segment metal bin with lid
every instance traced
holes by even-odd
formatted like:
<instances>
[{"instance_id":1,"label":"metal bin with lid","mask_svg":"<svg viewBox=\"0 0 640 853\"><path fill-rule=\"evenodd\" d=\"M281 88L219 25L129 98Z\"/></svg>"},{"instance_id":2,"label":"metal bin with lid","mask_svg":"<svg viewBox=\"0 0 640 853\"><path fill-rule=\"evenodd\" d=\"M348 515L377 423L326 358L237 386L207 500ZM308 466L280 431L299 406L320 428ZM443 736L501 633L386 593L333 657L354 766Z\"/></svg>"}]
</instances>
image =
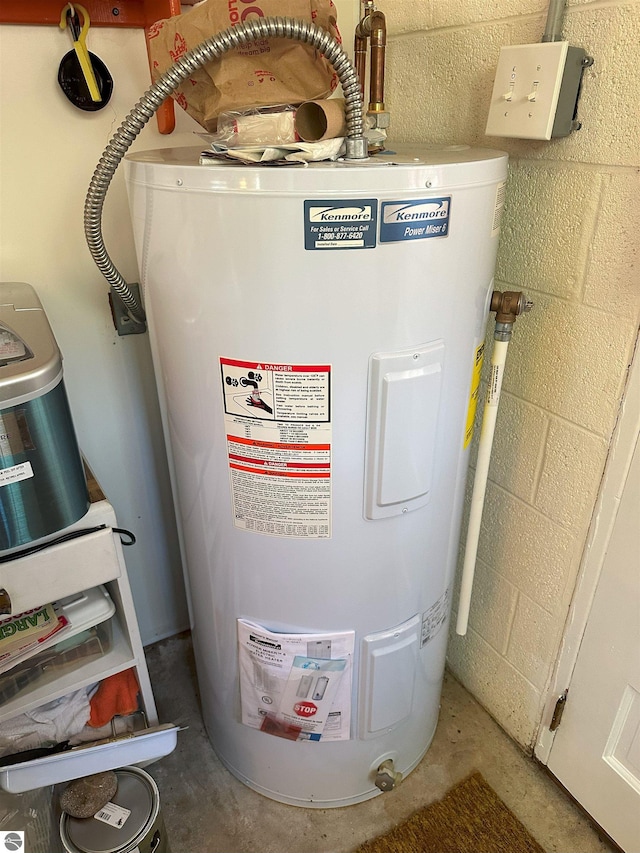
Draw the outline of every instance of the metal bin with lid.
<instances>
[{"instance_id":1,"label":"metal bin with lid","mask_svg":"<svg viewBox=\"0 0 640 853\"><path fill-rule=\"evenodd\" d=\"M0 283L0 551L14 549L63 529L81 518L88 510L89 502L86 481L63 379L62 357L42 305L33 287L25 283Z\"/></svg>"}]
</instances>

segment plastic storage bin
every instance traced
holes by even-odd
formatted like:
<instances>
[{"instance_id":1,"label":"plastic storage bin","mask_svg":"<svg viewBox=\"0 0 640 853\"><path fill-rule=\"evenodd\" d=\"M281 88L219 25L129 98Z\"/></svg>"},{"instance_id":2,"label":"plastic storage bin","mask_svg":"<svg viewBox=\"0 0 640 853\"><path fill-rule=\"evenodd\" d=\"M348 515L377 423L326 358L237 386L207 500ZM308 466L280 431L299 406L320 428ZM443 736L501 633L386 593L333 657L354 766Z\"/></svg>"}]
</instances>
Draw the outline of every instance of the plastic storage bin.
<instances>
[{"instance_id":1,"label":"plastic storage bin","mask_svg":"<svg viewBox=\"0 0 640 853\"><path fill-rule=\"evenodd\" d=\"M0 704L7 702L27 687L45 678L53 678L109 651L112 640L112 628L111 619L115 612L115 606L104 587L100 586L60 600L60 607L70 624L57 635L47 642L37 654L19 663L11 669L0 675Z\"/></svg>"}]
</instances>

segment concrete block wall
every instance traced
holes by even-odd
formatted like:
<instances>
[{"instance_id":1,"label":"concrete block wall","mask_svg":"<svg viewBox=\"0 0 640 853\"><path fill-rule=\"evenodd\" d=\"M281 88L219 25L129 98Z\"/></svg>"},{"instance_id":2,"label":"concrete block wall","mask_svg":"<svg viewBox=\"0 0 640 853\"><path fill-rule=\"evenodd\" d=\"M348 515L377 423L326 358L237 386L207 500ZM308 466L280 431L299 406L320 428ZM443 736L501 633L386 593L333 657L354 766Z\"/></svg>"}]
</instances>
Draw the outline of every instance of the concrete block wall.
<instances>
[{"instance_id":1,"label":"concrete block wall","mask_svg":"<svg viewBox=\"0 0 640 853\"><path fill-rule=\"evenodd\" d=\"M503 149L510 153L510 171L497 268L496 288L525 291L535 304L533 312L517 321L507 364L482 528L469 630L465 639L452 634L448 662L454 673L521 745L531 750L543 719L546 695L584 551L586 537L637 336L640 313L640 174L638 169L640 28L640 2L568 0L563 37L593 55L595 63L585 74L579 112L583 128L566 139L544 142L488 138L483 134L500 46L540 41L548 4L542 0L428 0L379 0L388 22L386 103L392 114L392 140L450 144L463 143Z\"/></svg>"}]
</instances>

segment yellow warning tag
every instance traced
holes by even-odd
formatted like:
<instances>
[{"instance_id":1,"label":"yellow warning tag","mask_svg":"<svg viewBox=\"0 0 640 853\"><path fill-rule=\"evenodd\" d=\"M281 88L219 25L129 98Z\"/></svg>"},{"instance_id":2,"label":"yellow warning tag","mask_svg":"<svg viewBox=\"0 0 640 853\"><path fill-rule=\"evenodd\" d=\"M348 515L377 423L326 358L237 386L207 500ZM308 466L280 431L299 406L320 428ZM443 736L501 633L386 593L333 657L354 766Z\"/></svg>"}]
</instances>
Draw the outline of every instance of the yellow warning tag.
<instances>
[{"instance_id":1,"label":"yellow warning tag","mask_svg":"<svg viewBox=\"0 0 640 853\"><path fill-rule=\"evenodd\" d=\"M467 415L464 442L464 449L468 447L473 437L475 420L479 396L481 375L482 369L485 345L483 341L476 350L471 385L469 404Z\"/></svg>"}]
</instances>

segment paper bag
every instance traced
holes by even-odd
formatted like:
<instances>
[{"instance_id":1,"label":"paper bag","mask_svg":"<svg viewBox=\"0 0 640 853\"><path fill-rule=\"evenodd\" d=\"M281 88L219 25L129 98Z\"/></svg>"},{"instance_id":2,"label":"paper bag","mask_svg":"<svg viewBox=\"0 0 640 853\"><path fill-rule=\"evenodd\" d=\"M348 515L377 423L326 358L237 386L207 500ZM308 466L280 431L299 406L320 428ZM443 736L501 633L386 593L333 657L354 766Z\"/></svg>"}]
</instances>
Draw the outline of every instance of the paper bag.
<instances>
[{"instance_id":1,"label":"paper bag","mask_svg":"<svg viewBox=\"0 0 640 853\"><path fill-rule=\"evenodd\" d=\"M337 87L337 76L328 61L312 46L290 39L261 39L233 49L194 72L176 91L173 97L201 126L212 132L216 130L217 117L221 112L251 107L298 103L327 97ZM182 15L155 23L149 31L149 51L154 79L158 77L183 55L208 38L232 26L260 17L289 17L314 22L340 41L336 18L336 10L332 0L208 0Z\"/></svg>"}]
</instances>

